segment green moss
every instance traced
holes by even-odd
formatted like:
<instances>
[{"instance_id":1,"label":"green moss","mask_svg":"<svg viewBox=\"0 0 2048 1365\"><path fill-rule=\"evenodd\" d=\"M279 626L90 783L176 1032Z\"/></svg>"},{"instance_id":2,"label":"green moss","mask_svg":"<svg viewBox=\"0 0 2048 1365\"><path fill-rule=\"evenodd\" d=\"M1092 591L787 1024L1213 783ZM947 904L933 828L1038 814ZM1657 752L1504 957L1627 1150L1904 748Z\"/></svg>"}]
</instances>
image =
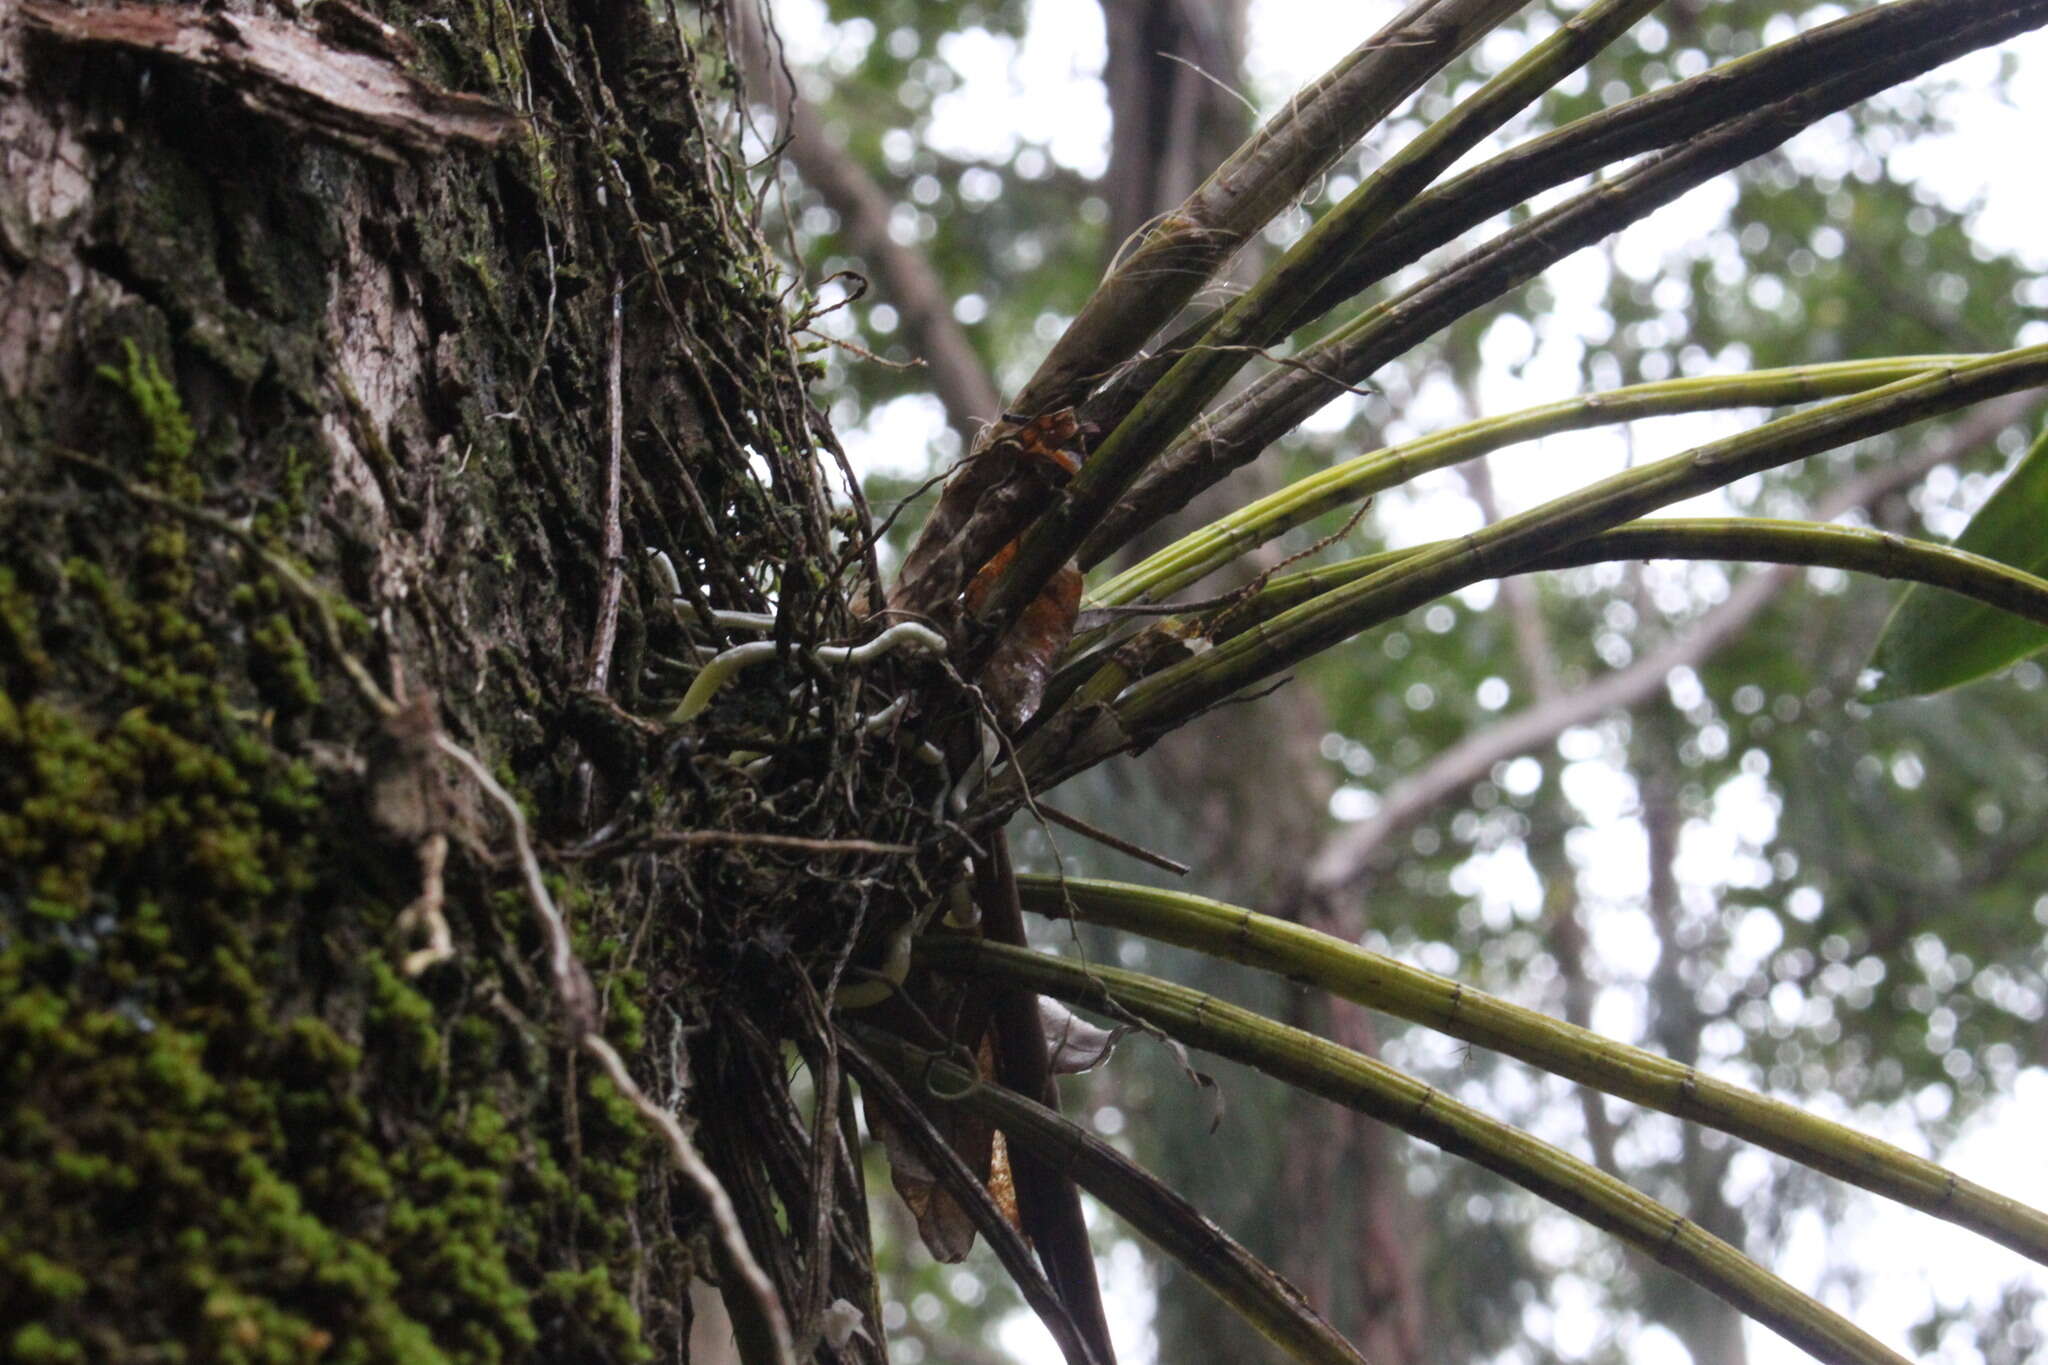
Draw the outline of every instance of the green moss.
<instances>
[{"instance_id":1,"label":"green moss","mask_svg":"<svg viewBox=\"0 0 2048 1365\"><path fill-rule=\"evenodd\" d=\"M174 496L196 499L202 487L185 468L196 446L196 432L174 385L154 355L145 355L131 337L121 339L125 364L100 366L98 374L126 394L145 430L145 443L150 456L149 477Z\"/></svg>"},{"instance_id":2,"label":"green moss","mask_svg":"<svg viewBox=\"0 0 2048 1365\"><path fill-rule=\"evenodd\" d=\"M68 1362L83 1362L87 1359L83 1346L76 1341L56 1336L43 1323L29 1323L16 1330L10 1339L11 1359L23 1365L61 1365Z\"/></svg>"},{"instance_id":3,"label":"green moss","mask_svg":"<svg viewBox=\"0 0 2048 1365\"><path fill-rule=\"evenodd\" d=\"M31 1250L20 1253L13 1262L25 1288L32 1295L47 1302L59 1304L83 1297L87 1286L85 1277L72 1268L60 1264Z\"/></svg>"},{"instance_id":4,"label":"green moss","mask_svg":"<svg viewBox=\"0 0 2048 1365\"><path fill-rule=\"evenodd\" d=\"M644 973L636 970L623 970L607 974L605 1031L608 1037L624 1055L636 1055L646 1042L646 1012L640 1002L646 997L647 985Z\"/></svg>"},{"instance_id":5,"label":"green moss","mask_svg":"<svg viewBox=\"0 0 2048 1365\"><path fill-rule=\"evenodd\" d=\"M370 958L364 965L369 1003L368 1032L380 1047L401 1060L408 1069L423 1077L433 1074L441 1059L441 1046L434 1008L429 1001L382 958Z\"/></svg>"},{"instance_id":6,"label":"green moss","mask_svg":"<svg viewBox=\"0 0 2048 1365\"><path fill-rule=\"evenodd\" d=\"M330 600L329 607L345 646L359 646L372 638L374 631L370 621L362 612L349 603Z\"/></svg>"},{"instance_id":7,"label":"green moss","mask_svg":"<svg viewBox=\"0 0 2048 1365\"><path fill-rule=\"evenodd\" d=\"M496 295L501 287L487 258L480 252L471 252L460 257L460 263L472 273L477 283L486 295Z\"/></svg>"},{"instance_id":8,"label":"green moss","mask_svg":"<svg viewBox=\"0 0 2048 1365\"><path fill-rule=\"evenodd\" d=\"M319 464L297 444L288 444L282 450L277 485L277 495L258 508L251 527L254 534L264 541L275 541L295 521L306 513L308 506L308 493Z\"/></svg>"},{"instance_id":9,"label":"green moss","mask_svg":"<svg viewBox=\"0 0 2048 1365\"><path fill-rule=\"evenodd\" d=\"M595 1341L613 1340L633 1343L631 1349L619 1358L629 1361L645 1361L653 1358L653 1352L642 1342L639 1316L602 1270L591 1269L583 1271L559 1271L548 1275L543 1287L543 1300L572 1321L581 1325Z\"/></svg>"},{"instance_id":10,"label":"green moss","mask_svg":"<svg viewBox=\"0 0 2048 1365\"><path fill-rule=\"evenodd\" d=\"M275 613L257 624L250 632L252 651L252 675L264 696L283 712L292 713L316 708L321 698L321 690L315 678L307 651L284 613Z\"/></svg>"},{"instance_id":11,"label":"green moss","mask_svg":"<svg viewBox=\"0 0 2048 1365\"><path fill-rule=\"evenodd\" d=\"M16 574L9 568L0 565L0 679L10 691L19 690L26 694L48 683L55 673L50 656L39 646L36 626L37 608L33 597L20 587Z\"/></svg>"},{"instance_id":12,"label":"green moss","mask_svg":"<svg viewBox=\"0 0 2048 1365\"><path fill-rule=\"evenodd\" d=\"M237 551L160 520L141 529L127 565L74 558L64 573L90 706L61 704L67 677L42 694L0 691L0 910L0 1302L33 1306L3 1344L13 1359L411 1362L636 1358L638 1325L610 1285L631 1283L631 1252L615 1200L634 1197L646 1142L604 1104L585 1116L575 1179L552 1152L566 1137L543 1046L524 1080L503 1063L532 1049L502 1018L464 1011L401 976L384 954L391 917L414 887L410 851L384 847L303 759L281 753L217 645L234 613L255 613L239 677L256 678L266 657L293 704L314 715L332 706L311 680L312 660L262 582L206 605L214 567L247 563ZM124 373L157 457L190 451L158 372L138 359ZM603 1310L591 1321L533 1312L565 1259L602 1269L576 1300ZM19 610L4 624L11 658L43 653L37 618ZM359 1016L295 987L309 954ZM449 1030L467 1054L491 1060L450 1077ZM380 868L366 884L351 846ZM515 894L501 923L526 925Z\"/></svg>"},{"instance_id":13,"label":"green moss","mask_svg":"<svg viewBox=\"0 0 2048 1365\"><path fill-rule=\"evenodd\" d=\"M663 1155L634 1109L567 1049L529 909L505 869L458 842L446 878L458 958L414 980L398 971L392 918L419 888L413 850L384 842L365 818L355 769L376 723L335 672L316 622L240 543L67 468L49 517L0 545L0 1357L42 1361L638 1361L674 1333L665 1296L685 1275L688 1200L671 1201ZM551 354L574 359L586 337L575 311L547 308L538 245L505 251L506 224L548 212L597 147L530 122L526 155L452 159L395 213L346 153L281 149L261 120L214 128L175 111L137 124L99 169L105 252L129 277L120 310L89 321L87 362L112 360L39 426L192 507L229 516L325 592L364 595L331 607L346 648L448 696L451 718L551 840L563 829L559 693L548 663L574 629L548 610L587 554L557 532L580 434L486 421L500 377L529 374L543 329L558 328ZM425 519L373 525L328 480L322 436L338 367L322 327L344 226L299 214L297 200L371 205L345 225L348 244L404 264L403 285L436 344L434 389L368 432L398 457L381 471ZM677 967L690 934L649 913L651 884L595 861L553 880L604 992L606 1032L647 1075L659 1075L698 974ZM522 100L527 13L493 0L391 15L466 90L484 64ZM689 260L732 256L643 148L697 145L684 88L659 119L611 141L647 194L638 211ZM436 581L407 601L370 601L386 536L413 542ZM711 502L749 523L768 503L712 453L693 469ZM741 262L700 301L721 323L755 302ZM592 398L592 374L561 366L566 412ZM629 676L637 641L626 621L617 662ZM667 394L646 417L669 428L677 396Z\"/></svg>"}]
</instances>

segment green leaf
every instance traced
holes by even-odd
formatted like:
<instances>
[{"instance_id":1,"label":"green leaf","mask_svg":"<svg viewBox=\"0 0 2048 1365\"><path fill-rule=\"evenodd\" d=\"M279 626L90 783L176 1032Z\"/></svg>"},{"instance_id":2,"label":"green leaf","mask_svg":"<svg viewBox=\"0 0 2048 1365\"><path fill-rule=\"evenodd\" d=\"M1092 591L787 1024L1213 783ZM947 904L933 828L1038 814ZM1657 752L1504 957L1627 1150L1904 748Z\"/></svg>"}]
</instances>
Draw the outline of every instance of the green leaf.
<instances>
[{"instance_id":1,"label":"green leaf","mask_svg":"<svg viewBox=\"0 0 2048 1365\"><path fill-rule=\"evenodd\" d=\"M2048 628L1935 587L1916 585L1904 593L1873 653L1870 665L1882 675L1864 699L1882 701L1933 694L1976 680L2048 647ZM2039 575L2048 565L2048 428L1962 532L1955 546Z\"/></svg>"}]
</instances>

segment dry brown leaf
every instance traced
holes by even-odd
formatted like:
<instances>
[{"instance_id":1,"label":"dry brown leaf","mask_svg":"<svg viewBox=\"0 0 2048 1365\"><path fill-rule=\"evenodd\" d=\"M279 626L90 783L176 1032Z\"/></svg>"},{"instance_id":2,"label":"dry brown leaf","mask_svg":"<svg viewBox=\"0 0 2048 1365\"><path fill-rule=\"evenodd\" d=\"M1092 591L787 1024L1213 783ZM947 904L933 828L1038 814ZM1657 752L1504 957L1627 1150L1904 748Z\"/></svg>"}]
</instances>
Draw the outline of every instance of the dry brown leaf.
<instances>
[{"instance_id":1,"label":"dry brown leaf","mask_svg":"<svg viewBox=\"0 0 2048 1365\"><path fill-rule=\"evenodd\" d=\"M976 1232L971 1218L939 1181L908 1140L877 1106L867 1107L868 1128L882 1145L890 1167L892 1183L917 1222L920 1238L935 1259L948 1264L962 1261L974 1245ZM993 1190L992 1173L995 1147L1000 1137L987 1122L968 1116L959 1105L936 1104L923 1107L926 1118L972 1174ZM985 1040L976 1061L981 1077L986 1080L993 1071L993 1051ZM1005 1212L1015 1222L1013 1195Z\"/></svg>"}]
</instances>

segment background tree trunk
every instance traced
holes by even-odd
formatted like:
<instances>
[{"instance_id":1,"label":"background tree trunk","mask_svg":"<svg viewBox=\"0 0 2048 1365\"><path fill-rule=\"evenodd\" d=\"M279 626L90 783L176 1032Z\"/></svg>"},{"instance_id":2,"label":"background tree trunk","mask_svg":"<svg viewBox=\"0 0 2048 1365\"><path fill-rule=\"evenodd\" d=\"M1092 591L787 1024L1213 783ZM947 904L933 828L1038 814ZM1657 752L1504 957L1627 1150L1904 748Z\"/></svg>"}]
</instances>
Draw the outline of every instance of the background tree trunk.
<instances>
[{"instance_id":1,"label":"background tree trunk","mask_svg":"<svg viewBox=\"0 0 2048 1365\"><path fill-rule=\"evenodd\" d=\"M1379 1365L1403 1365L1418 1358L1423 1306L1415 1266L1428 1237L1403 1193L1399 1153L1374 1127L1244 1069L1226 1068L1222 1122L1211 1132L1212 1101L1188 1094L1163 1064L1154 1161L1175 1187L1212 1212L1293 1282L1338 1329ZM1141 786L1170 812L1166 833L1144 826L1150 805L1110 796L1094 815L1143 845L1201 852L1197 874L1203 894L1297 916L1350 938L1362 931L1357 905L1305 906L1304 873L1328 826L1329 774L1317 750L1330 725L1317 693L1297 684L1263 700L1256 727L1226 708L1164 738L1147 757L1152 777ZM1244 93L1245 0L1153 0L1103 7L1109 49L1104 79L1112 116L1111 159L1102 184L1111 204L1109 246L1119 255L1151 220L1174 209L1253 130L1253 110ZM1372 1052L1378 1043L1365 1012L1342 1001L1317 1002L1190 954L1173 954L1171 976L1222 993L1245 992L1271 1014ZM1263 1349L1238 1319L1208 1292L1169 1266L1161 1278L1157 1332L1162 1360L1199 1358L1226 1342L1239 1352ZM1276 471L1254 465L1198 495L1185 519L1197 525L1272 490ZM1261 270L1262 244L1253 244L1229 268L1230 282L1246 287ZM1162 524L1129 547L1133 563L1174 538ZM1268 554L1249 557L1251 570L1273 568L1285 555L1270 546ZM1149 883L1170 881L1147 868L1119 869L1119 875ZM1232 585L1224 575L1208 591Z\"/></svg>"}]
</instances>

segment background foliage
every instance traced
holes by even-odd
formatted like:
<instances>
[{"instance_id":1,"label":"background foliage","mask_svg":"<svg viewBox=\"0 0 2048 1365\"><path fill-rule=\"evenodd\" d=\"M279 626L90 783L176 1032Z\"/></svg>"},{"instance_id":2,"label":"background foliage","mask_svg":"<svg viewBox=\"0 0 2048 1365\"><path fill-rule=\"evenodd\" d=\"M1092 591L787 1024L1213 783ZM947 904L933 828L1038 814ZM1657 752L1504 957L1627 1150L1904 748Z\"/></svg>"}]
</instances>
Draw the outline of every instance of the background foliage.
<instances>
[{"instance_id":1,"label":"background foliage","mask_svg":"<svg viewBox=\"0 0 2048 1365\"><path fill-rule=\"evenodd\" d=\"M1656 562L1575 570L1465 592L1329 653L1288 694L1218 720L1155 765L1094 775L1068 805L1200 865L1204 890L1293 908L1363 942L1940 1154L2026 1084L2041 1062L2048 763L2031 742L2044 722L2043 670L2027 662L1962 694L1872 707L1854 698L1896 591L1831 573ZM1732 368L2003 346L2037 338L2048 299L2042 264L1985 235L1981 202L1959 202L1938 170L1974 111L2014 97L2015 60L1992 55L1866 103L1546 275L1381 372L1374 395L1339 399L1281 447L1274 483L1388 441L1580 390ZM1551 1360L1744 1359L1751 1348L1725 1308L1493 1181L1225 1069L1222 1124L1168 1061L1135 1049L1095 1083L1095 1120L1299 1282L1377 1359ZM1021 381L1138 221L1127 183L1141 111L1192 98L1161 70L1106 48L1102 14L1083 0L966 4L778 4L802 86L838 151L888 196L888 239L923 256L998 393ZM2018 1258L1990 1252L1966 1285L1912 1263L1872 1269L1870 1214L1829 1183L1677 1123L1350 1011L1334 1017L1179 954L1168 972L1362 1044L1485 1109L1593 1158L1764 1259L1870 1313L1915 1316L1914 1344L1934 1360L2020 1361L2048 1334L2040 1287ZM823 304L843 298L850 270L876 286L816 326L852 346L826 351L826 396L883 512L960 448L961 414L939 403L880 247L798 174L787 192L785 238ZM1919 535L1951 536L2027 439L2026 405L2009 403L1744 482L1721 505L1752 515L1831 516ZM1330 555L1409 544L1528 505L1570 470L1609 470L1701 440L1698 419L1668 419L1501 452L1487 468L1387 494ZM1659 11L1506 132L1539 131L1842 11L1680 0ZM1216 2L1106 6L1126 26L1149 14L1205 47L1199 125L1223 145L1309 71L1276 72L1307 5ZM1327 177L1326 202L1576 6L1538 4L1484 43ZM939 1358L964 1359L1013 1300L910 1253L893 1292ZM1158 1272L1158 1358L1211 1358L1233 1328L1168 1272ZM1451 750L1520 722L1526 736L1410 804ZM1159 875L1063 836L1064 867L1157 881ZM1288 554L1335 530L1341 515L1279 545ZM1122 1246L1112 1250L1111 1289L1134 1283ZM1396 811L1369 851L1358 834ZM1610 705L1574 707L1599 682Z\"/></svg>"}]
</instances>

